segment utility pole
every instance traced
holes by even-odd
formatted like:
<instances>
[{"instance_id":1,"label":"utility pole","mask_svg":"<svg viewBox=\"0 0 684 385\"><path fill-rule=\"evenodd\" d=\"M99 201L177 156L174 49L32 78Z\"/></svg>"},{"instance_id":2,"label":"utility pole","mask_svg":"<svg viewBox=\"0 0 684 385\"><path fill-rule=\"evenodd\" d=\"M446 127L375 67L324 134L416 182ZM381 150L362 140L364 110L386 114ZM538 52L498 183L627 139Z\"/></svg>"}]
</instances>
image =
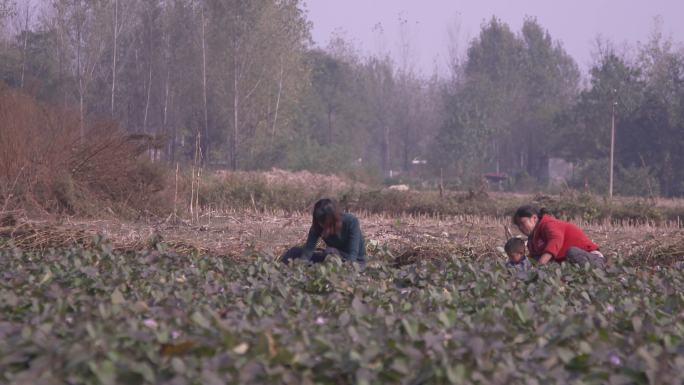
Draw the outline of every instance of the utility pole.
<instances>
[{"instance_id":1,"label":"utility pole","mask_svg":"<svg viewBox=\"0 0 684 385\"><path fill-rule=\"evenodd\" d=\"M611 200L613 196L614 174L614 157L615 135L615 106L617 105L617 101L613 101L612 106L611 138L610 161L610 166L609 189L609 197Z\"/></svg>"}]
</instances>

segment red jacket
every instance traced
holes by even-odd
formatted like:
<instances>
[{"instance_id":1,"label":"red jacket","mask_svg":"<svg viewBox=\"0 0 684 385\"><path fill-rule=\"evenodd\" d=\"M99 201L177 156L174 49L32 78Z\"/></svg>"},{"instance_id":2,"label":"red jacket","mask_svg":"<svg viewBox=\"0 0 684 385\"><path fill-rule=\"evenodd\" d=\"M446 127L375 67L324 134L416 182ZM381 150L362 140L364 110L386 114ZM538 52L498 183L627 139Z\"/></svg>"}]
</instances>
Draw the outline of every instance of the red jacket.
<instances>
[{"instance_id":1,"label":"red jacket","mask_svg":"<svg viewBox=\"0 0 684 385\"><path fill-rule=\"evenodd\" d=\"M573 224L559 220L550 215L546 214L540 219L528 240L528 248L532 257L538 258L545 253L550 253L557 262L562 262L565 258L567 251L572 247L577 247L589 252L599 250L598 244L593 243L579 227Z\"/></svg>"}]
</instances>

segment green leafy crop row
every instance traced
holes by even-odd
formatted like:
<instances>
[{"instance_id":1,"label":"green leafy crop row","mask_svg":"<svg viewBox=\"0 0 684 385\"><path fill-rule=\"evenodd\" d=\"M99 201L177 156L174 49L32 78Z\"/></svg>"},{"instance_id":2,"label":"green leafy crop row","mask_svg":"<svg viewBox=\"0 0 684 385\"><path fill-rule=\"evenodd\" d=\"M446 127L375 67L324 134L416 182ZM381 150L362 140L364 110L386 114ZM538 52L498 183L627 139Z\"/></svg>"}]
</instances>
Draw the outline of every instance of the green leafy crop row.
<instances>
[{"instance_id":1,"label":"green leafy crop row","mask_svg":"<svg viewBox=\"0 0 684 385\"><path fill-rule=\"evenodd\" d=\"M476 261L462 256L421 262L398 269L374 263L364 271L336 259L313 267L299 262L287 267L258 256L242 262L218 257L195 258L156 251L134 254L114 254L105 246L93 251L74 249L27 255L16 249L0 252L0 384L312 384L424 384L463 383L498 384L609 383L614 384L681 383L684 371L684 276L680 270L664 269L648 274L618 263L606 271L568 266L551 266L525 273L508 271L499 260Z\"/></svg>"}]
</instances>

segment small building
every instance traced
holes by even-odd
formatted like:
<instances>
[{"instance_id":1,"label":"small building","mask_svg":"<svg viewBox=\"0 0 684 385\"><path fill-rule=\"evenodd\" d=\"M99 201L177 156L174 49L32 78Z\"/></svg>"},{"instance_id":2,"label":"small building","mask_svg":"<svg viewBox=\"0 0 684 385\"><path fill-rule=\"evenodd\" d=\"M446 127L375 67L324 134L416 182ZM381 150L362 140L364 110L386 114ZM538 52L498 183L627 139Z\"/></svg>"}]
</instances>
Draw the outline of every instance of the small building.
<instances>
[{"instance_id":1,"label":"small building","mask_svg":"<svg viewBox=\"0 0 684 385\"><path fill-rule=\"evenodd\" d=\"M571 162L569 162L561 158L548 158L548 166L547 172L549 184L553 186L563 185L569 182L574 176L575 165Z\"/></svg>"}]
</instances>

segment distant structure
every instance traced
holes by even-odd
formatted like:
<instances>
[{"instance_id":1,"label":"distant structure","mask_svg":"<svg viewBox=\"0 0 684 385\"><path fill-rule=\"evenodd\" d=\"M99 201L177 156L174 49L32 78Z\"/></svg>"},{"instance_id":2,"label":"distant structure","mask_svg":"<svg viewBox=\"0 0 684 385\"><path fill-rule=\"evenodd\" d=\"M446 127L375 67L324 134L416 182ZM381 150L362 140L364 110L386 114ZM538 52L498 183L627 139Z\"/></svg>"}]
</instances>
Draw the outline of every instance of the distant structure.
<instances>
[{"instance_id":1,"label":"distant structure","mask_svg":"<svg viewBox=\"0 0 684 385\"><path fill-rule=\"evenodd\" d=\"M503 182L507 181L509 178L508 174L501 172L495 172L491 173L487 173L483 174L483 176L487 181L490 184L495 184L500 191L503 190Z\"/></svg>"},{"instance_id":2,"label":"distant structure","mask_svg":"<svg viewBox=\"0 0 684 385\"><path fill-rule=\"evenodd\" d=\"M548 158L548 168L547 172L549 184L553 186L563 185L570 181L574 176L575 165L561 158Z\"/></svg>"},{"instance_id":3,"label":"distant structure","mask_svg":"<svg viewBox=\"0 0 684 385\"><path fill-rule=\"evenodd\" d=\"M501 172L497 172L499 173L487 173L483 174L484 178L489 182L495 183L499 183L505 181L509 178L508 174Z\"/></svg>"}]
</instances>

